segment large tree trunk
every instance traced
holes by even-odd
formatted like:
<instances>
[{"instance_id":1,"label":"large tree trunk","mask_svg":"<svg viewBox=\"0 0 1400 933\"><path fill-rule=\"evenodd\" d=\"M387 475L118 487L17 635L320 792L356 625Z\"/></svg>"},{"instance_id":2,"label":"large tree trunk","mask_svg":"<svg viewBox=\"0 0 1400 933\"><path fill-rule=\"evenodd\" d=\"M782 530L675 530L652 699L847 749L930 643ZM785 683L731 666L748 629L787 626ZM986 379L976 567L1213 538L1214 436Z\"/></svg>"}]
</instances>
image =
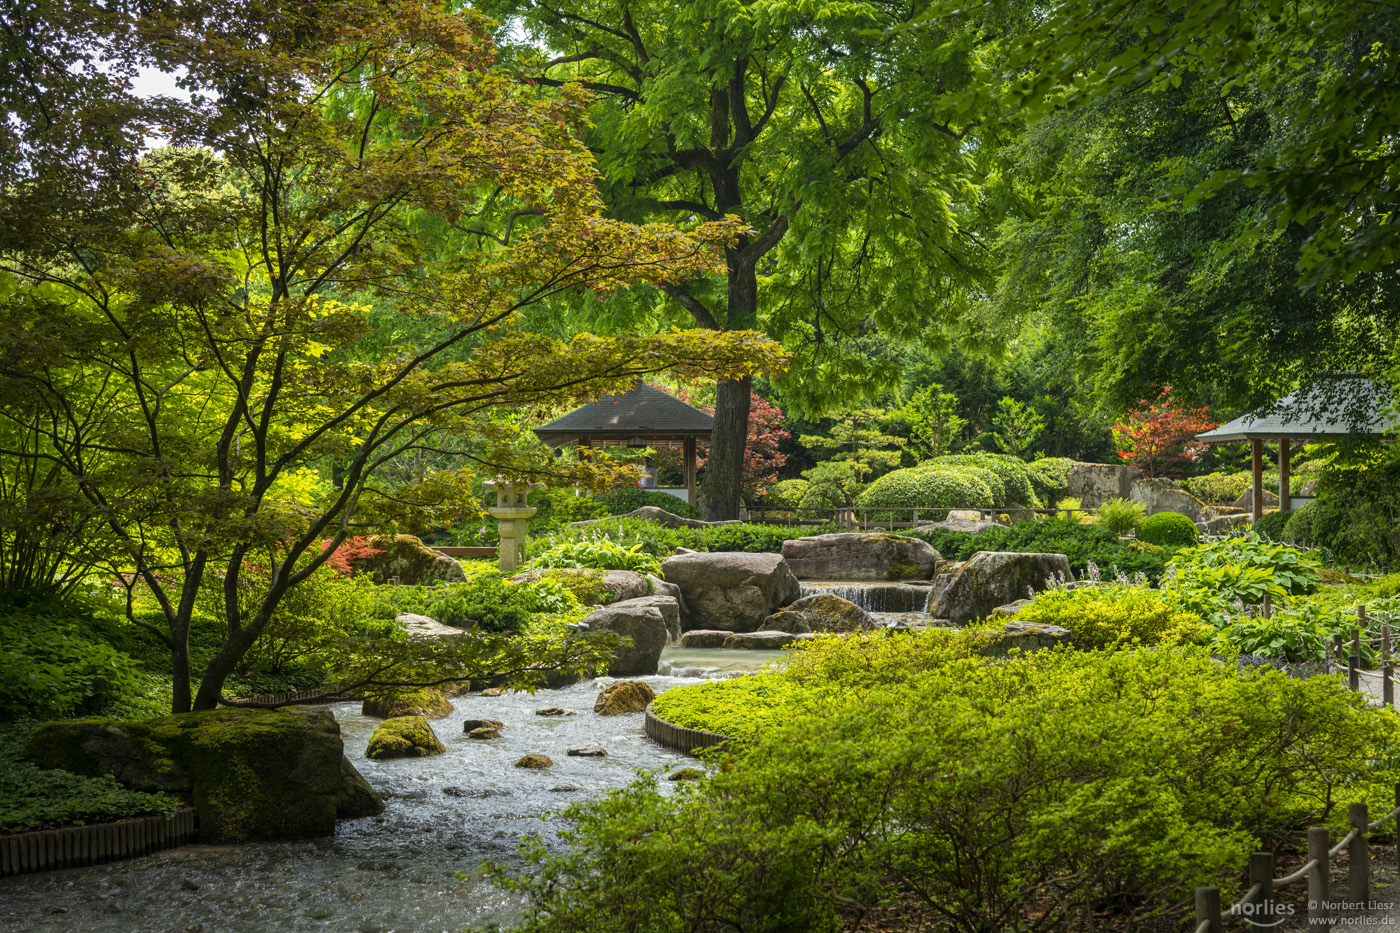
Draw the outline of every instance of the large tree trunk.
<instances>
[{"instance_id":1,"label":"large tree trunk","mask_svg":"<svg viewBox=\"0 0 1400 933\"><path fill-rule=\"evenodd\" d=\"M706 459L704 481L699 491L700 508L704 519L711 521L737 519L739 514L742 472L747 438L752 379L747 377L740 380L719 382L717 386L714 424L709 454Z\"/></svg>"},{"instance_id":2,"label":"large tree trunk","mask_svg":"<svg viewBox=\"0 0 1400 933\"><path fill-rule=\"evenodd\" d=\"M190 712L192 708L189 650L188 645L188 626L185 627L186 637L173 639L172 658L172 713L183 713Z\"/></svg>"}]
</instances>

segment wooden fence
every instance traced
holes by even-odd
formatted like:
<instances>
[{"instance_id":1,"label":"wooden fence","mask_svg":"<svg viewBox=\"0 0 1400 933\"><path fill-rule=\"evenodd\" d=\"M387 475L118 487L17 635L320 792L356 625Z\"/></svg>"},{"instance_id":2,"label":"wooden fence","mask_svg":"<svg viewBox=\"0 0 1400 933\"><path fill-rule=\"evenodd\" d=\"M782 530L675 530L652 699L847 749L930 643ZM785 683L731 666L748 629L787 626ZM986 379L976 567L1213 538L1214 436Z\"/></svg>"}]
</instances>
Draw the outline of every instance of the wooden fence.
<instances>
[{"instance_id":1,"label":"wooden fence","mask_svg":"<svg viewBox=\"0 0 1400 933\"><path fill-rule=\"evenodd\" d=\"M294 691L285 691L276 693L262 694L250 697L236 697L230 699L253 703L265 704L284 703L294 705L327 705L340 702L364 700L363 695L355 694L325 695L325 691L334 688L320 687ZM236 703L223 705L237 708Z\"/></svg>"},{"instance_id":2,"label":"wooden fence","mask_svg":"<svg viewBox=\"0 0 1400 933\"><path fill-rule=\"evenodd\" d=\"M1336 913L1329 890L1331 859L1344 850L1348 852L1347 904L1361 906L1370 900L1370 862L1366 834L1400 817L1400 785L1396 786L1396 807L1376 821L1368 822L1368 808L1365 802L1348 805L1349 832L1333 845L1327 827L1310 827L1307 832L1308 862L1287 876L1274 878L1274 858L1271 852L1254 853L1250 858L1248 879L1250 886L1240 900L1222 911L1219 887L1198 887L1195 892L1195 933L1223 933L1224 919L1241 918L1265 928L1276 925L1292 913L1292 908L1280 905L1271 897L1273 892L1306 879L1308 892L1308 923L1321 926Z\"/></svg>"},{"instance_id":3,"label":"wooden fence","mask_svg":"<svg viewBox=\"0 0 1400 933\"><path fill-rule=\"evenodd\" d=\"M828 509L777 508L759 507L747 509L747 521L754 524L772 524L794 526L810 526L830 523L847 530L913 528L944 520L950 512L977 513L979 520L994 520L999 516L1008 516L1015 520L1037 516L1062 516L1072 519L1077 512L1093 513L1093 509L1039 508L926 508L875 506Z\"/></svg>"},{"instance_id":4,"label":"wooden fence","mask_svg":"<svg viewBox=\"0 0 1400 933\"><path fill-rule=\"evenodd\" d=\"M123 821L17 834L0 837L0 876L87 866L120 859L131 858L198 841L197 810L189 808L177 811L169 817L161 815Z\"/></svg>"}]
</instances>

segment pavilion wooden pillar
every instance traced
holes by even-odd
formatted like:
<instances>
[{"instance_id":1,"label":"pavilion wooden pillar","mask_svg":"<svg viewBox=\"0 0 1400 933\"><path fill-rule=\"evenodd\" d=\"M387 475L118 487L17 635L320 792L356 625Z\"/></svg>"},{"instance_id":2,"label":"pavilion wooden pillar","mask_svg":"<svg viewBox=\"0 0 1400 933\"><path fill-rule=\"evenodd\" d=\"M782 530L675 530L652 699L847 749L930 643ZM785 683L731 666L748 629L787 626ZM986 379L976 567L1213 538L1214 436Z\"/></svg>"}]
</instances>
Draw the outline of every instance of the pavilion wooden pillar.
<instances>
[{"instance_id":1,"label":"pavilion wooden pillar","mask_svg":"<svg viewBox=\"0 0 1400 933\"><path fill-rule=\"evenodd\" d=\"M685 437L683 441L684 461L684 477L687 494L687 502L693 506L697 504L696 490L697 456L697 441L695 436L691 435Z\"/></svg>"},{"instance_id":2,"label":"pavilion wooden pillar","mask_svg":"<svg viewBox=\"0 0 1400 933\"><path fill-rule=\"evenodd\" d=\"M1287 511L1291 509L1290 469L1290 440L1282 437L1279 441L1278 458L1279 482L1279 511Z\"/></svg>"},{"instance_id":3,"label":"pavilion wooden pillar","mask_svg":"<svg viewBox=\"0 0 1400 933\"><path fill-rule=\"evenodd\" d=\"M1252 461L1252 522L1258 522L1263 514L1263 489L1262 485L1263 471L1263 439L1251 439Z\"/></svg>"}]
</instances>

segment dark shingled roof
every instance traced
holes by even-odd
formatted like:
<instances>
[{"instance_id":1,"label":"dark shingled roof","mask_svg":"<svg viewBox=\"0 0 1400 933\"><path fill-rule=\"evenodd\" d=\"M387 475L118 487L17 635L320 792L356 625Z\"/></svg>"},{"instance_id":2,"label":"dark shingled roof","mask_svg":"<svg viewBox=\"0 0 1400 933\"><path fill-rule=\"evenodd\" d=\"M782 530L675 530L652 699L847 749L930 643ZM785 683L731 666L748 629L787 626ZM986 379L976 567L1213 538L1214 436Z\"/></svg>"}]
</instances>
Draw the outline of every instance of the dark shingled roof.
<instances>
[{"instance_id":1,"label":"dark shingled roof","mask_svg":"<svg viewBox=\"0 0 1400 933\"><path fill-rule=\"evenodd\" d=\"M533 430L544 443L556 446L576 442L579 437L612 438L658 436L695 436L708 440L713 428L713 417L650 385L640 383L637 387L619 395L607 396L567 414L544 426Z\"/></svg>"},{"instance_id":2,"label":"dark shingled roof","mask_svg":"<svg viewBox=\"0 0 1400 933\"><path fill-rule=\"evenodd\" d=\"M1354 434L1379 435L1397 427L1396 416L1390 411L1391 395L1387 388L1379 388L1363 375L1355 373L1336 373L1315 382L1264 407L1211 430L1195 435L1196 439L1211 443L1261 439L1337 437Z\"/></svg>"}]
</instances>

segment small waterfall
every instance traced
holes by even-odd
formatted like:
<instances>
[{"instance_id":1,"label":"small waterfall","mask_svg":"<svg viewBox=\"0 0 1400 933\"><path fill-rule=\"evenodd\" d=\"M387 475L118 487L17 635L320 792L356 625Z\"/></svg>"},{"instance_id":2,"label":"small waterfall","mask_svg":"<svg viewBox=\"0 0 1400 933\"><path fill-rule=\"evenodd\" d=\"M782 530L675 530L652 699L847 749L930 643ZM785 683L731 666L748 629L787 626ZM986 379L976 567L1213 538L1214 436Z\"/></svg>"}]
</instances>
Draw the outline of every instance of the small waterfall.
<instances>
[{"instance_id":1,"label":"small waterfall","mask_svg":"<svg viewBox=\"0 0 1400 933\"><path fill-rule=\"evenodd\" d=\"M801 596L828 594L848 600L865 611L872 613L926 613L932 587L927 583L889 582L802 582L801 587Z\"/></svg>"}]
</instances>

